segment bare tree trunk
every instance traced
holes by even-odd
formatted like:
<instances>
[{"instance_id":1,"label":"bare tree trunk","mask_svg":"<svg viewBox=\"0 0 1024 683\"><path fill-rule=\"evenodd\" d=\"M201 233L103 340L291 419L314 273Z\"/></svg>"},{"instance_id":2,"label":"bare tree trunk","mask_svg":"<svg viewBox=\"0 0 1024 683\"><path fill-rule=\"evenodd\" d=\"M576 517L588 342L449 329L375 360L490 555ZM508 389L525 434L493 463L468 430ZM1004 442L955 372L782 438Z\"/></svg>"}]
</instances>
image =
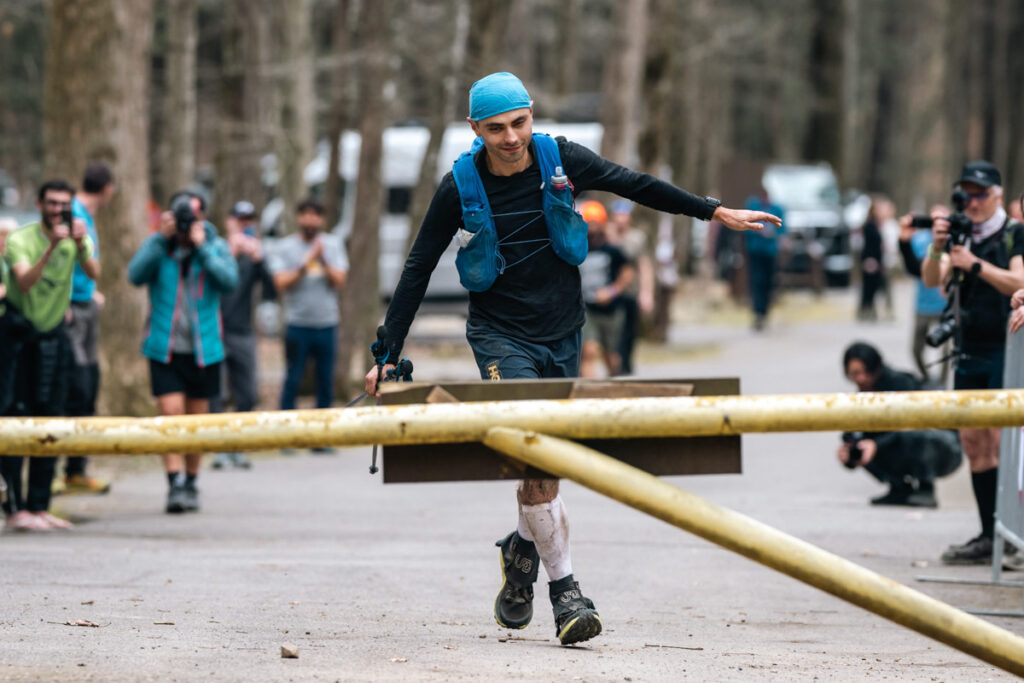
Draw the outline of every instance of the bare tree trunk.
<instances>
[{"instance_id":1,"label":"bare tree trunk","mask_svg":"<svg viewBox=\"0 0 1024 683\"><path fill-rule=\"evenodd\" d=\"M44 84L46 159L47 175L62 175L76 184L87 160L103 160L111 165L119 189L114 198L96 217L103 269L98 285L109 301L100 314L103 338L100 348L103 385L100 395L100 413L134 415L152 412L145 364L138 350L145 309L144 292L127 284L123 269L148 233L146 203L149 196L148 123L148 92L153 15L153 0L125 3L118 0L55 0L48 4L49 24Z\"/></svg>"},{"instance_id":2,"label":"bare tree trunk","mask_svg":"<svg viewBox=\"0 0 1024 683\"><path fill-rule=\"evenodd\" d=\"M198 29L197 22L197 0L167 0L167 32L165 58L165 84L159 140L160 162L155 174L157 182L156 196L160 202L177 190L187 187L194 179L196 162L197 94L196 85L196 69Z\"/></svg>"},{"instance_id":3,"label":"bare tree trunk","mask_svg":"<svg viewBox=\"0 0 1024 683\"><path fill-rule=\"evenodd\" d=\"M651 0L649 21L651 26L663 27L663 31L653 31L647 49L643 81L643 98L647 105L645 126L639 137L638 147L640 167L643 171L661 177L667 169L668 152L672 130L670 119L674 45L673 32L664 28L673 26L676 20L675 3L671 0ZM655 341L664 342L667 338L671 293L663 287L655 287L655 311L654 320L666 323L657 325L650 331ZM645 231L650 254L654 251L658 236L658 226L660 218L656 212L638 205L634 211L636 225Z\"/></svg>"},{"instance_id":4,"label":"bare tree trunk","mask_svg":"<svg viewBox=\"0 0 1024 683\"><path fill-rule=\"evenodd\" d=\"M806 159L822 159L828 161L837 172L842 172L842 141L841 130L843 94L842 49L842 15L840 5L834 0L815 0L814 5L816 24L813 29L814 36L810 58L811 63L812 103L813 110L809 134L805 144L804 155Z\"/></svg>"},{"instance_id":5,"label":"bare tree trunk","mask_svg":"<svg viewBox=\"0 0 1024 683\"><path fill-rule=\"evenodd\" d=\"M254 202L258 209L264 197L261 175L261 159L272 147L271 83L267 77L269 54L273 45L272 37L269 0L226 0L225 21L222 43L223 57L220 102L221 113L216 160L216 200L211 213L216 223L223 220L233 202L244 199Z\"/></svg>"},{"instance_id":6,"label":"bare tree trunk","mask_svg":"<svg viewBox=\"0 0 1024 683\"><path fill-rule=\"evenodd\" d=\"M283 202L283 216L292 216L295 208L306 192L303 171L311 156L314 140L315 109L313 56L312 51L312 11L311 0L288 0L275 4L281 33L282 63L275 73L280 105L280 125L276 144L279 174L278 193Z\"/></svg>"},{"instance_id":7,"label":"bare tree trunk","mask_svg":"<svg viewBox=\"0 0 1024 683\"><path fill-rule=\"evenodd\" d=\"M457 91L468 92L470 85L477 80L495 71L500 61L500 51L503 45L502 37L509 21L511 5L507 0L471 0L469 5L470 9L470 27L467 44L466 68Z\"/></svg>"},{"instance_id":8,"label":"bare tree trunk","mask_svg":"<svg viewBox=\"0 0 1024 683\"><path fill-rule=\"evenodd\" d=\"M579 29L581 0L562 0L558 5L559 38L555 46L559 49L558 61L553 65L555 73L555 83L554 94L560 105L563 100L572 93L572 89L578 76L579 53L580 49L579 38Z\"/></svg>"},{"instance_id":9,"label":"bare tree trunk","mask_svg":"<svg viewBox=\"0 0 1024 683\"><path fill-rule=\"evenodd\" d=\"M458 96L456 74L461 73L464 64L469 24L468 0L449 0L445 9L454 11L453 34L443 33L445 40L442 44L449 44L448 59L430 63L429 70L434 77L427 91L435 93L428 117L429 139L421 165L417 183L413 191L409 211L409 233L407 239L407 251L411 248L437 186L437 173L440 151L444 135L449 124L455 121Z\"/></svg>"},{"instance_id":10,"label":"bare tree trunk","mask_svg":"<svg viewBox=\"0 0 1024 683\"><path fill-rule=\"evenodd\" d=\"M647 13L647 0L621 0L613 5L613 38L610 48L605 54L602 94L602 117L603 131L600 155L614 162L626 165L634 165L636 156L637 112L644 65L644 48L646 41Z\"/></svg>"},{"instance_id":11,"label":"bare tree trunk","mask_svg":"<svg viewBox=\"0 0 1024 683\"><path fill-rule=\"evenodd\" d=\"M352 362L366 347L370 330L375 328L380 309L379 276L379 232L382 192L381 166L383 132L387 115L383 87L388 78L388 60L391 41L388 23L391 0L375 0L364 4L359 22L365 41L362 47L363 61L360 76L360 129L361 137L354 216L348 247L350 267L347 286L342 292L340 341L337 367L343 378L350 378Z\"/></svg>"},{"instance_id":12,"label":"bare tree trunk","mask_svg":"<svg viewBox=\"0 0 1024 683\"><path fill-rule=\"evenodd\" d=\"M337 0L332 21L332 49L335 59L331 78L333 97L330 107L328 130L328 139L330 146L329 166L325 188L324 202L329 226L334 226L340 221L342 212L343 188L339 168L341 151L340 146L341 136L347 125L351 114L350 82L353 71L351 67L351 22L350 18L353 4L350 0Z\"/></svg>"}]
</instances>

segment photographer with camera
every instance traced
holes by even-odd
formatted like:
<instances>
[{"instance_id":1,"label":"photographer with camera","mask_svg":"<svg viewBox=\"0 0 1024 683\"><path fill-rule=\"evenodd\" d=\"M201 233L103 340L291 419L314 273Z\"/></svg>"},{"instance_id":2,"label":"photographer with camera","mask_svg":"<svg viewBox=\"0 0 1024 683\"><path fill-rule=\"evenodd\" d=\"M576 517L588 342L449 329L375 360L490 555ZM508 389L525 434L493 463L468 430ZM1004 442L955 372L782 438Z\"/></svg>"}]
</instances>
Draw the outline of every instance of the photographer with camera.
<instances>
[{"instance_id":1,"label":"photographer with camera","mask_svg":"<svg viewBox=\"0 0 1024 683\"><path fill-rule=\"evenodd\" d=\"M923 284L932 287L946 282L950 303L942 323L929 334L929 343L936 347L950 337L954 340L954 390L1002 388L1006 332L1010 308L1010 295L1024 287L1024 225L1010 219L1003 207L1002 174L988 161L974 161L964 166L953 197L955 212L948 216L933 211L933 243L921 267ZM1000 429L961 429L960 437L972 474L972 483L982 525L981 534L962 545L951 546L941 557L946 564L988 564L992 555Z\"/></svg>"},{"instance_id":2,"label":"photographer with camera","mask_svg":"<svg viewBox=\"0 0 1024 683\"><path fill-rule=\"evenodd\" d=\"M220 296L238 285L238 268L225 240L218 236L216 228L205 219L205 202L200 196L187 192L178 192L170 200L170 210L161 214L159 231L147 238L129 264L128 277L133 286L148 286L150 308L142 352L149 360L152 390L161 415L201 414L209 412L209 400L218 394L224 349L220 313ZM166 513L198 511L199 503L196 481L200 467L201 453L164 454L163 459L169 485Z\"/></svg>"},{"instance_id":3,"label":"photographer with camera","mask_svg":"<svg viewBox=\"0 0 1024 683\"><path fill-rule=\"evenodd\" d=\"M957 433L951 430L927 429L890 432L846 433L836 455L842 464L851 470L861 466L879 481L890 486L889 493L870 500L872 505L900 505L933 508L937 506L934 489L934 479L953 473L963 460ZM915 391L921 389L920 382L909 373L897 371L885 365L878 349L866 343L858 342L849 346L844 353L843 366L846 377L857 386L858 391L882 392L889 391Z\"/></svg>"},{"instance_id":4,"label":"photographer with camera","mask_svg":"<svg viewBox=\"0 0 1024 683\"><path fill-rule=\"evenodd\" d=\"M70 344L65 332L65 315L70 305L74 270L77 263L87 276L94 279L99 276L99 264L94 255L94 245L82 220L73 217L71 204L76 190L64 180L49 180L38 191L39 222L28 224L11 233L6 239L4 279L6 290L3 351L0 355L0 415L21 417L34 416L61 416L64 411L72 359ZM70 528L70 523L49 513L56 457L32 457L28 466L27 491L22 488L23 456L0 456L0 472L5 480L9 494L4 506L7 528L18 531L45 531Z\"/></svg>"}]
</instances>

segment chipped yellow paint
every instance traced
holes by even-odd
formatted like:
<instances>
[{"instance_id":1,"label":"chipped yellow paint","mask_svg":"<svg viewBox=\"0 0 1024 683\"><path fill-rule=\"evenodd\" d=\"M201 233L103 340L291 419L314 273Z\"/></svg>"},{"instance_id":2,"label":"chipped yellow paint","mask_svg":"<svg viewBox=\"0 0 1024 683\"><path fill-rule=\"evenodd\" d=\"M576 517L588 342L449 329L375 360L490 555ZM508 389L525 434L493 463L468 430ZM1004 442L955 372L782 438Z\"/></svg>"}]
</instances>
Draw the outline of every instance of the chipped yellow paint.
<instances>
[{"instance_id":1,"label":"chipped yellow paint","mask_svg":"<svg viewBox=\"0 0 1024 683\"><path fill-rule=\"evenodd\" d=\"M379 444L400 445L482 441L489 428L502 425L572 439L709 436L764 432L835 431L1024 426L1024 390L958 391L836 394L552 400L428 404L312 410L214 414L148 418L0 418L0 454L51 455L128 454L258 450Z\"/></svg>"},{"instance_id":2,"label":"chipped yellow paint","mask_svg":"<svg viewBox=\"0 0 1024 683\"><path fill-rule=\"evenodd\" d=\"M714 504L611 457L569 441L504 427L494 427L485 435L484 444L525 464L580 484L865 609L1017 675L1024 676L1024 639L1014 634L753 519Z\"/></svg>"}]
</instances>

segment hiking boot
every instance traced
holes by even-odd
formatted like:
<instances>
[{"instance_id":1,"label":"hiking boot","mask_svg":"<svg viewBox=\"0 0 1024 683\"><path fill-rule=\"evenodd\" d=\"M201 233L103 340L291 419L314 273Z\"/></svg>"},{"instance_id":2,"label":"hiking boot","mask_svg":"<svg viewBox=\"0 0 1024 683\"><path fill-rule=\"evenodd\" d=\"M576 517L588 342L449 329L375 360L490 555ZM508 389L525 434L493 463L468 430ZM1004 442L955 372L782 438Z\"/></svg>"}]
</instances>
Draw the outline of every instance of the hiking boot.
<instances>
[{"instance_id":1,"label":"hiking boot","mask_svg":"<svg viewBox=\"0 0 1024 683\"><path fill-rule=\"evenodd\" d=\"M183 485L183 511L188 512L198 512L200 508L198 491L194 483L186 481Z\"/></svg>"},{"instance_id":2,"label":"hiking boot","mask_svg":"<svg viewBox=\"0 0 1024 683\"><path fill-rule=\"evenodd\" d=\"M233 453L222 452L216 454L211 464L211 468L219 470L227 468L233 464Z\"/></svg>"},{"instance_id":3,"label":"hiking boot","mask_svg":"<svg viewBox=\"0 0 1024 683\"><path fill-rule=\"evenodd\" d=\"M949 547L941 556L941 560L944 564L953 565L983 565L991 562L993 549L993 538L982 535L975 538L962 545Z\"/></svg>"},{"instance_id":4,"label":"hiking boot","mask_svg":"<svg viewBox=\"0 0 1024 683\"><path fill-rule=\"evenodd\" d=\"M907 498L907 505L916 507L937 508L938 506L935 494L934 484L930 481L926 482L923 481L918 483L917 487Z\"/></svg>"},{"instance_id":5,"label":"hiking boot","mask_svg":"<svg viewBox=\"0 0 1024 683\"><path fill-rule=\"evenodd\" d=\"M914 491L913 486L908 483L903 482L891 485L890 489L886 494L870 499L871 505L908 505L907 499Z\"/></svg>"},{"instance_id":6,"label":"hiking boot","mask_svg":"<svg viewBox=\"0 0 1024 683\"><path fill-rule=\"evenodd\" d=\"M166 506L166 512L170 514L178 514L186 511L186 494L184 484L175 484L169 489Z\"/></svg>"},{"instance_id":7,"label":"hiking boot","mask_svg":"<svg viewBox=\"0 0 1024 683\"><path fill-rule=\"evenodd\" d=\"M500 550L499 555L502 572L503 583L495 600L494 609L495 618L500 627L520 629L527 627L532 618L533 583L537 580L539 558L534 544L522 538L514 531L496 543Z\"/></svg>"},{"instance_id":8,"label":"hiking boot","mask_svg":"<svg viewBox=\"0 0 1024 683\"><path fill-rule=\"evenodd\" d=\"M568 645L588 640L601 633L602 623L593 602L582 595L578 584L571 575L549 584L549 591L555 620L557 637L562 645Z\"/></svg>"},{"instance_id":9,"label":"hiking boot","mask_svg":"<svg viewBox=\"0 0 1024 683\"><path fill-rule=\"evenodd\" d=\"M106 480L92 477L82 474L67 475L64 479L65 486L64 493L69 495L80 494L89 494L100 495L107 494L110 489L110 482Z\"/></svg>"},{"instance_id":10,"label":"hiking boot","mask_svg":"<svg viewBox=\"0 0 1024 683\"><path fill-rule=\"evenodd\" d=\"M929 482L920 482L916 488L909 482L892 485L889 492L884 495L871 499L871 505L885 505L918 507L937 508L937 502L934 492L934 485Z\"/></svg>"}]
</instances>

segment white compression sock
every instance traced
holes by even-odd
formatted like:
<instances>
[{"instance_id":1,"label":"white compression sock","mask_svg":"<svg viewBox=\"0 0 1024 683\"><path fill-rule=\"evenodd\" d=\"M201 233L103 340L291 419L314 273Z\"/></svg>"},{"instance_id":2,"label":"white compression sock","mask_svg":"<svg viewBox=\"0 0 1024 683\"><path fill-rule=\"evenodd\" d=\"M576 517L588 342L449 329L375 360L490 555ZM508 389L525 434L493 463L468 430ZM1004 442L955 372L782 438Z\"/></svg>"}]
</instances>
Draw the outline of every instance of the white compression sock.
<instances>
[{"instance_id":1,"label":"white compression sock","mask_svg":"<svg viewBox=\"0 0 1024 683\"><path fill-rule=\"evenodd\" d=\"M518 504L518 516L517 533L519 537L526 541L533 542L534 538L530 530L525 518L522 504Z\"/></svg>"},{"instance_id":2,"label":"white compression sock","mask_svg":"<svg viewBox=\"0 0 1024 683\"><path fill-rule=\"evenodd\" d=\"M559 494L552 502L535 505L520 505L519 535L525 537L522 533L524 529L530 534L550 581L555 581L571 574L572 570L569 543L569 533L568 520L564 505Z\"/></svg>"}]
</instances>

